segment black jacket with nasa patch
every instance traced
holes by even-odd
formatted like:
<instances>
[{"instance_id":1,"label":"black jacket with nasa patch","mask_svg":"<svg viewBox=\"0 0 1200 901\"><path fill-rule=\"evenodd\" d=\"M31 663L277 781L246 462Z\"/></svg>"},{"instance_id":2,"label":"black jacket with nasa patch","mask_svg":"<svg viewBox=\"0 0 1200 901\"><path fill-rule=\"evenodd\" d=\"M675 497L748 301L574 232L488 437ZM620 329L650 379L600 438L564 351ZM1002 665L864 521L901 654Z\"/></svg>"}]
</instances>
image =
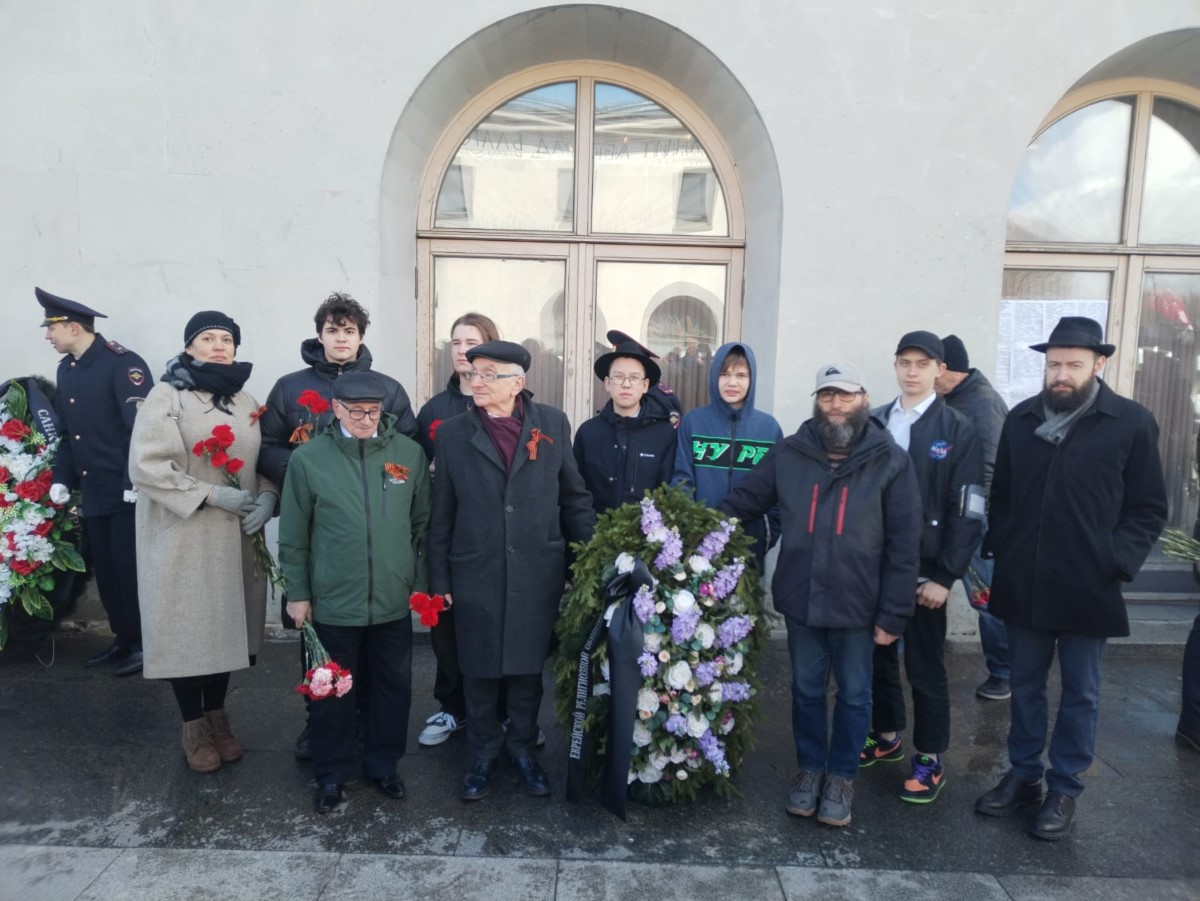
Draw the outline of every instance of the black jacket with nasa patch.
<instances>
[{"instance_id":1,"label":"black jacket with nasa patch","mask_svg":"<svg viewBox=\"0 0 1200 901\"><path fill-rule=\"evenodd\" d=\"M573 449L577 464L592 498L593 508L597 514L624 504L640 502L645 491L669 482L674 468L676 444L676 424L667 405L652 391L642 398L640 414L636 417L625 417L615 413L611 399L599 414L581 425L574 440Z\"/></svg>"},{"instance_id":2,"label":"black jacket with nasa patch","mask_svg":"<svg viewBox=\"0 0 1200 901\"><path fill-rule=\"evenodd\" d=\"M55 405L61 419L63 432L54 467L54 481L82 492L81 514L86 518L111 515L131 508L124 502L124 492L132 489L128 468L130 438L138 407L136 401L146 397L154 383L144 360L138 355L96 333L92 345L77 359L68 354L58 365Z\"/></svg>"},{"instance_id":3,"label":"black jacket with nasa patch","mask_svg":"<svg viewBox=\"0 0 1200 901\"><path fill-rule=\"evenodd\" d=\"M982 532L982 520L964 517L961 511L964 486L983 486L982 444L974 428L964 416L946 404L938 395L922 416L911 425L909 451L921 492L923 519L921 535L919 576L949 588L966 573ZM872 416L885 430L893 402L872 410Z\"/></svg>"}]
</instances>

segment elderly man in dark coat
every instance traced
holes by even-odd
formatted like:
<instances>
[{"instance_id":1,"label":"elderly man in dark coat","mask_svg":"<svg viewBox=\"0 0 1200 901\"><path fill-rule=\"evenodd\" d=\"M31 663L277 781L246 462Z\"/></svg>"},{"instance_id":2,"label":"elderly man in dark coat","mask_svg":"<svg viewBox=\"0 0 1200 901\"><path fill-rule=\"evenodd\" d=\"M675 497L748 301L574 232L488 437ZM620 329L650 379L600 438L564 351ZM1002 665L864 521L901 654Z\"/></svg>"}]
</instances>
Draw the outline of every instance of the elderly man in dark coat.
<instances>
[{"instance_id":1,"label":"elderly man in dark coat","mask_svg":"<svg viewBox=\"0 0 1200 901\"><path fill-rule=\"evenodd\" d=\"M465 801L486 797L497 758L505 744L525 790L536 797L550 794L549 779L534 755L538 711L543 695L542 674L566 577L567 542L590 540L595 522L591 501L572 454L570 424L562 411L534 402L524 383L531 356L522 346L504 341L488 341L468 351L474 408L441 424L437 435L432 517L428 545L431 589L453 605L466 706L469 765L460 794ZM504 689L509 719L507 731L502 729L497 703Z\"/></svg>"},{"instance_id":2,"label":"elderly man in dark coat","mask_svg":"<svg viewBox=\"0 0 1200 901\"><path fill-rule=\"evenodd\" d=\"M1048 841L1067 837L1074 828L1075 800L1084 788L1081 775L1092 764L1099 707L1101 659L1106 639L1130 634L1120 583L1133 580L1164 526L1168 511L1154 417L1143 406L1115 394L1098 377L1115 346L1104 343L1100 324L1084 317L1063 317L1046 342L1031 347L1046 354L1044 391L1016 405L1004 422L991 489L990 526L983 552L996 558L990 609L1007 624L1011 663L1011 721L1008 742L1011 769L996 787L979 798L974 809L984 815L1006 816L1025 806L1041 803L1030 833ZM1050 745L1044 802L1042 756L1048 732L1047 676L1057 649L1061 675L1061 699Z\"/></svg>"}]
</instances>

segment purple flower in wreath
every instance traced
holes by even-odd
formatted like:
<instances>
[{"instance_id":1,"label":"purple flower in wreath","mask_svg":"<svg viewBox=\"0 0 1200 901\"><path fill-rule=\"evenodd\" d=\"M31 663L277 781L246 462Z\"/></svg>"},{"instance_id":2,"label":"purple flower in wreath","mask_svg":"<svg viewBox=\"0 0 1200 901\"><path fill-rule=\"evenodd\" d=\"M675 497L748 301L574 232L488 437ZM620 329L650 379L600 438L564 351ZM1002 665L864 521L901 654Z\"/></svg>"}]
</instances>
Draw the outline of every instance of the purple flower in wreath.
<instances>
[{"instance_id":1,"label":"purple flower in wreath","mask_svg":"<svg viewBox=\"0 0 1200 901\"><path fill-rule=\"evenodd\" d=\"M698 742L704 756L714 767L720 773L727 774L729 769L724 750L720 742L710 729L699 738Z\"/></svg>"},{"instance_id":2,"label":"purple flower in wreath","mask_svg":"<svg viewBox=\"0 0 1200 901\"><path fill-rule=\"evenodd\" d=\"M719 529L707 534L701 542L698 551L699 555L710 561L723 551L731 536L735 527L734 521L728 520L723 520Z\"/></svg>"},{"instance_id":3,"label":"purple flower in wreath","mask_svg":"<svg viewBox=\"0 0 1200 901\"><path fill-rule=\"evenodd\" d=\"M711 582L711 595L718 600L722 600L734 591L743 573L745 567L743 562L739 561L721 568L713 578Z\"/></svg>"},{"instance_id":4,"label":"purple flower in wreath","mask_svg":"<svg viewBox=\"0 0 1200 901\"><path fill-rule=\"evenodd\" d=\"M736 702L747 701L750 697L751 692L750 685L745 682L721 682L722 700L725 702Z\"/></svg>"},{"instance_id":5,"label":"purple flower in wreath","mask_svg":"<svg viewBox=\"0 0 1200 901\"><path fill-rule=\"evenodd\" d=\"M645 651L638 659L641 674L645 679L653 676L657 673L658 667L658 661L656 655Z\"/></svg>"},{"instance_id":6,"label":"purple flower in wreath","mask_svg":"<svg viewBox=\"0 0 1200 901\"><path fill-rule=\"evenodd\" d=\"M680 561L683 550L682 540L677 531L669 530L662 543L662 548L655 560L655 567L660 570L665 570L675 565Z\"/></svg>"},{"instance_id":7,"label":"purple flower in wreath","mask_svg":"<svg viewBox=\"0 0 1200 901\"><path fill-rule=\"evenodd\" d=\"M753 628L750 618L745 616L735 616L721 623L717 630L717 647L722 648L731 647L746 637Z\"/></svg>"},{"instance_id":8,"label":"purple flower in wreath","mask_svg":"<svg viewBox=\"0 0 1200 901\"><path fill-rule=\"evenodd\" d=\"M686 734L687 728L687 722L685 717L677 713L670 715L664 723L664 729L669 733L678 737Z\"/></svg>"},{"instance_id":9,"label":"purple flower in wreath","mask_svg":"<svg viewBox=\"0 0 1200 901\"><path fill-rule=\"evenodd\" d=\"M650 498L646 497L641 502L641 529L644 536L648 537L664 527L662 516Z\"/></svg>"},{"instance_id":10,"label":"purple flower in wreath","mask_svg":"<svg viewBox=\"0 0 1200 901\"><path fill-rule=\"evenodd\" d=\"M654 614L655 610L655 602L653 590L650 586L642 585L635 594L632 601L635 614L640 622L644 624L649 621Z\"/></svg>"},{"instance_id":11,"label":"purple flower in wreath","mask_svg":"<svg viewBox=\"0 0 1200 901\"><path fill-rule=\"evenodd\" d=\"M699 610L692 610L675 614L671 629L672 638L677 645L681 645L693 637L700 618Z\"/></svg>"},{"instance_id":12,"label":"purple flower in wreath","mask_svg":"<svg viewBox=\"0 0 1200 901\"><path fill-rule=\"evenodd\" d=\"M693 669L693 676L698 687L706 687L712 684L715 680L718 674L716 663L707 661L699 664Z\"/></svg>"}]
</instances>

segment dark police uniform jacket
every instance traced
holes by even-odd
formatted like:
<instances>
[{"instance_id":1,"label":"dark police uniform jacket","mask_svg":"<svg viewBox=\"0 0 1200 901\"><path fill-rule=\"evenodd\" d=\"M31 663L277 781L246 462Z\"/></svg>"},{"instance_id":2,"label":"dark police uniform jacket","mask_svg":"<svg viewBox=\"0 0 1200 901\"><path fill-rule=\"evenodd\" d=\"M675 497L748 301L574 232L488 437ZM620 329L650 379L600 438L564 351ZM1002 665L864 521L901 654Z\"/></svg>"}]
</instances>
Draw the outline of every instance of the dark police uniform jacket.
<instances>
[{"instance_id":1,"label":"dark police uniform jacket","mask_svg":"<svg viewBox=\"0 0 1200 901\"><path fill-rule=\"evenodd\" d=\"M123 498L124 491L133 490L128 468L130 438L138 406L137 401L146 397L153 385L153 380L144 360L138 355L96 333L93 345L77 360L69 354L60 361L57 372L57 393L55 404L63 425L63 436L56 457L53 475L54 481L82 491L82 517L108 516L129 509Z\"/></svg>"}]
</instances>

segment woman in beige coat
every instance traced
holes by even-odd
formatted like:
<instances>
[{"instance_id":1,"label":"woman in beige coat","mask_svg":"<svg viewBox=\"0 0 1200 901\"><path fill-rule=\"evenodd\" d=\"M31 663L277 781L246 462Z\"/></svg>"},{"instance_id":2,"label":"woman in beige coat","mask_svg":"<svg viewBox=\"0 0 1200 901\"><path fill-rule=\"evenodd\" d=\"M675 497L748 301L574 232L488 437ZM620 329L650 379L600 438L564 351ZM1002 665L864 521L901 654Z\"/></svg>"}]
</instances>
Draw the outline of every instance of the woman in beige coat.
<instances>
[{"instance_id":1,"label":"woman in beige coat","mask_svg":"<svg viewBox=\"0 0 1200 901\"><path fill-rule=\"evenodd\" d=\"M132 433L129 465L132 482L140 492L136 521L139 584L146 678L170 680L183 717L183 745L190 767L208 773L241 757L242 749L232 733L224 706L230 672L251 665L264 640L266 574L256 565L250 536L262 529L275 511L279 488L256 475L260 440L256 401L242 389L252 364L234 362L241 331L232 318L214 310L193 315L184 332L184 352L168 363L167 370L141 406ZM215 425L229 427L234 439L226 454L243 462L236 488L208 456L197 456L194 449L212 436Z\"/></svg>"}]
</instances>

